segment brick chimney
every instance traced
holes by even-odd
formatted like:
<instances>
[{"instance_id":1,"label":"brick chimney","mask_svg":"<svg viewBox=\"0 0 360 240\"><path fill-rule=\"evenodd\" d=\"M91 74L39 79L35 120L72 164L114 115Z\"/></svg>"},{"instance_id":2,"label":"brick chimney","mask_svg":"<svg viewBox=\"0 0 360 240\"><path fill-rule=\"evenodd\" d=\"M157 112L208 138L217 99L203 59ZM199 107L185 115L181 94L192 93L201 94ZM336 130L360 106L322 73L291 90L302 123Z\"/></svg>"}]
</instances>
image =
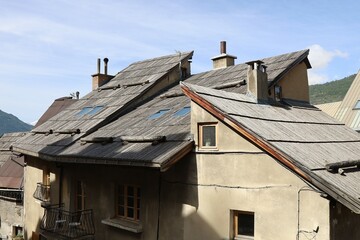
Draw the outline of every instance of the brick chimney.
<instances>
[{"instance_id":1,"label":"brick chimney","mask_svg":"<svg viewBox=\"0 0 360 240\"><path fill-rule=\"evenodd\" d=\"M229 66L233 66L235 64L235 60L238 57L230 55L226 53L226 41L221 41L220 44L220 55L216 56L212 58L213 64L213 69L216 69L225 68Z\"/></svg>"},{"instance_id":2,"label":"brick chimney","mask_svg":"<svg viewBox=\"0 0 360 240\"><path fill-rule=\"evenodd\" d=\"M99 57L97 60L97 73L92 75L92 90L95 90L105 84L115 76L109 75L107 74L108 70L108 63L109 59L108 58L104 58L104 74L101 74L100 71L101 65L101 61Z\"/></svg>"},{"instance_id":3,"label":"brick chimney","mask_svg":"<svg viewBox=\"0 0 360 240\"><path fill-rule=\"evenodd\" d=\"M266 71L266 67L267 66L263 65L263 62L258 60L259 61L253 61L245 63L248 64L247 79L247 93L253 96L258 100L256 101L263 100L268 100L268 79Z\"/></svg>"}]
</instances>

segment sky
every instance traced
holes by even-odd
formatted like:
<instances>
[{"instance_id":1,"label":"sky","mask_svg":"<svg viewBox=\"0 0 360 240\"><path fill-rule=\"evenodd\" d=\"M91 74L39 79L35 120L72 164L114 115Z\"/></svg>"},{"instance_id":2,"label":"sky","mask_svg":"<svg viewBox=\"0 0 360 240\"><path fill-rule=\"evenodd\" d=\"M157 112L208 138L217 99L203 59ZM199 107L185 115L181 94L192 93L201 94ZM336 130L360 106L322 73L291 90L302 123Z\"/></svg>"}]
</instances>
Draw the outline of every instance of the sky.
<instances>
[{"instance_id":1,"label":"sky","mask_svg":"<svg viewBox=\"0 0 360 240\"><path fill-rule=\"evenodd\" d=\"M336 80L357 73L360 67L360 14L360 2L347 0L304 0L300 1L280 0L259 0L255 1L233 0L208 0L204 1L188 0L157 1L135 0L11 0L0 0L0 110L10 113L28 123L35 123L55 99L79 91L80 97L91 91L91 75L96 73L96 58L109 58L109 74L115 74L133 62L183 51L194 50L192 73L210 70L212 66L211 58L219 54L219 41L227 41L227 54L237 56L236 64L304 49L310 49L309 57L312 67L309 71L310 85Z\"/></svg>"}]
</instances>

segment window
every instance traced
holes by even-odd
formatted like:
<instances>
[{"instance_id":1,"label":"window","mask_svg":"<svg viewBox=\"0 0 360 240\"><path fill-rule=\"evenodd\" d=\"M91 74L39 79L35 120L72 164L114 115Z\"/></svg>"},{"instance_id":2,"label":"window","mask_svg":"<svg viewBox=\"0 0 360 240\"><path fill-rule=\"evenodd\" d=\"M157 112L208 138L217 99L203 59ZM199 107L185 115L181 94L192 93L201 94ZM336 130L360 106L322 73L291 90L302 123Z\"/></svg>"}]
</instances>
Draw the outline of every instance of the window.
<instances>
[{"instance_id":1,"label":"window","mask_svg":"<svg viewBox=\"0 0 360 240\"><path fill-rule=\"evenodd\" d=\"M23 235L23 227L19 226L13 226L12 233L13 237L17 237L15 236L22 237Z\"/></svg>"},{"instance_id":2,"label":"window","mask_svg":"<svg viewBox=\"0 0 360 240\"><path fill-rule=\"evenodd\" d=\"M43 182L42 191L41 191L43 196L42 197L43 200L48 201L50 200L50 170L47 168L46 167L43 171Z\"/></svg>"},{"instance_id":3,"label":"window","mask_svg":"<svg viewBox=\"0 0 360 240\"><path fill-rule=\"evenodd\" d=\"M148 117L149 120L155 119L160 117L169 111L171 109L162 109L164 110L160 110L157 112Z\"/></svg>"},{"instance_id":4,"label":"window","mask_svg":"<svg viewBox=\"0 0 360 240\"><path fill-rule=\"evenodd\" d=\"M245 212L233 210L232 212L233 218L233 239L240 240L245 240L254 239L254 228L255 222L254 213L252 212Z\"/></svg>"},{"instance_id":5,"label":"window","mask_svg":"<svg viewBox=\"0 0 360 240\"><path fill-rule=\"evenodd\" d=\"M86 114L90 115L94 115L99 112L103 109L103 106L97 106L95 107L91 110L91 111Z\"/></svg>"},{"instance_id":6,"label":"window","mask_svg":"<svg viewBox=\"0 0 360 240\"><path fill-rule=\"evenodd\" d=\"M81 117L85 115L94 115L99 112L105 107L103 106L97 106L93 107L86 107L82 108L82 110L76 114L79 117Z\"/></svg>"},{"instance_id":7,"label":"window","mask_svg":"<svg viewBox=\"0 0 360 240\"><path fill-rule=\"evenodd\" d=\"M118 185L116 191L116 216L119 217L137 221L141 220L140 219L140 205L141 195L140 188L136 186L128 185Z\"/></svg>"},{"instance_id":8,"label":"window","mask_svg":"<svg viewBox=\"0 0 360 240\"><path fill-rule=\"evenodd\" d=\"M84 107L78 114L77 112L77 116L82 116L86 114L92 110L94 108L90 107Z\"/></svg>"},{"instance_id":9,"label":"window","mask_svg":"<svg viewBox=\"0 0 360 240\"><path fill-rule=\"evenodd\" d=\"M85 183L82 181L77 181L76 186L76 210L78 211L85 210L85 202L86 196L85 187Z\"/></svg>"},{"instance_id":10,"label":"window","mask_svg":"<svg viewBox=\"0 0 360 240\"><path fill-rule=\"evenodd\" d=\"M175 116L180 117L178 116L183 116L189 113L191 109L189 106L187 107L185 107L176 112L174 115Z\"/></svg>"},{"instance_id":11,"label":"window","mask_svg":"<svg viewBox=\"0 0 360 240\"><path fill-rule=\"evenodd\" d=\"M360 109L360 100L358 100L354 107L355 110Z\"/></svg>"},{"instance_id":12,"label":"window","mask_svg":"<svg viewBox=\"0 0 360 240\"><path fill-rule=\"evenodd\" d=\"M274 88L274 92L275 98L276 101L280 101L282 98L282 90L281 86L277 86L277 84Z\"/></svg>"},{"instance_id":13,"label":"window","mask_svg":"<svg viewBox=\"0 0 360 240\"><path fill-rule=\"evenodd\" d=\"M217 124L213 123L211 124L200 124L199 127L199 142L200 148L216 148L217 144Z\"/></svg>"}]
</instances>

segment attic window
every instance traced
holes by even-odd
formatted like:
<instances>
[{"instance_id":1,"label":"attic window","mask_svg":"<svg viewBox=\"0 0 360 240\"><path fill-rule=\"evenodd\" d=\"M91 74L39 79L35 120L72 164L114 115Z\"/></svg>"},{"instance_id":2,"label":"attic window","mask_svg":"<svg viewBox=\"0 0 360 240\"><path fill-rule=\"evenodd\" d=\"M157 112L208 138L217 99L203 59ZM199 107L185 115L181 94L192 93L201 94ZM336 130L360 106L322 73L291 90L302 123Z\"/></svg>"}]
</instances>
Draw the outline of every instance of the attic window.
<instances>
[{"instance_id":1,"label":"attic window","mask_svg":"<svg viewBox=\"0 0 360 240\"><path fill-rule=\"evenodd\" d=\"M185 107L181 109L174 114L174 116L178 117L183 116L189 113L191 109L188 105L187 107Z\"/></svg>"},{"instance_id":2,"label":"attic window","mask_svg":"<svg viewBox=\"0 0 360 240\"><path fill-rule=\"evenodd\" d=\"M199 141L199 147L202 149L216 149L217 147L217 124L215 123L202 123L198 125Z\"/></svg>"},{"instance_id":3,"label":"attic window","mask_svg":"<svg viewBox=\"0 0 360 240\"><path fill-rule=\"evenodd\" d=\"M149 120L156 119L160 117L169 111L171 109L162 109L164 110L160 110L157 112L148 117Z\"/></svg>"},{"instance_id":4,"label":"attic window","mask_svg":"<svg viewBox=\"0 0 360 240\"><path fill-rule=\"evenodd\" d=\"M354 107L354 110L359 110L360 108L360 100L358 100Z\"/></svg>"}]
</instances>

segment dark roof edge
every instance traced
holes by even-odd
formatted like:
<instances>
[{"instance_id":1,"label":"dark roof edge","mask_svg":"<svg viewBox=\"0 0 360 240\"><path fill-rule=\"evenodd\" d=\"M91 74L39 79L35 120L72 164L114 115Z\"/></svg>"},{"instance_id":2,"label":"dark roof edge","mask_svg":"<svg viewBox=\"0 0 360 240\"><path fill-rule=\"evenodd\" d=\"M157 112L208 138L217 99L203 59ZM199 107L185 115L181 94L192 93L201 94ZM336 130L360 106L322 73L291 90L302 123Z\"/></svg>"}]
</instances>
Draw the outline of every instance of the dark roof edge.
<instances>
[{"instance_id":1,"label":"dark roof edge","mask_svg":"<svg viewBox=\"0 0 360 240\"><path fill-rule=\"evenodd\" d=\"M308 69L312 68L312 67L308 59L308 56L310 51L308 48L307 50L293 62L282 72L270 83L268 87L270 88L271 87L281 80L284 76L285 75L294 67L298 64L304 61Z\"/></svg>"},{"instance_id":2,"label":"dark roof edge","mask_svg":"<svg viewBox=\"0 0 360 240\"><path fill-rule=\"evenodd\" d=\"M166 171L172 166L186 155L192 151L194 145L194 141L189 141L189 144L188 144L164 161L161 165L161 169L160 167L161 172L165 172Z\"/></svg>"},{"instance_id":3,"label":"dark roof edge","mask_svg":"<svg viewBox=\"0 0 360 240\"><path fill-rule=\"evenodd\" d=\"M236 131L240 133L251 142L277 160L283 165L302 179L322 190L357 214L360 214L360 204L350 196L348 196L342 191L335 186L331 185L302 165L293 159L285 153L281 151L249 129L244 126L222 111L200 96L187 84L182 82L180 84L183 91L191 100L209 112L214 116Z\"/></svg>"},{"instance_id":4,"label":"dark roof edge","mask_svg":"<svg viewBox=\"0 0 360 240\"><path fill-rule=\"evenodd\" d=\"M13 150L29 156L40 158L50 162L69 163L99 164L104 165L115 165L128 166L141 167L160 168L161 171L164 172L166 171L183 157L187 154L192 151L194 141L189 141L189 143L181 149L170 156L161 163L141 161L135 161L131 159L122 159L122 160L110 158L86 157L82 157L74 155L69 155L55 156L44 154L40 154L20 148L14 147Z\"/></svg>"}]
</instances>

